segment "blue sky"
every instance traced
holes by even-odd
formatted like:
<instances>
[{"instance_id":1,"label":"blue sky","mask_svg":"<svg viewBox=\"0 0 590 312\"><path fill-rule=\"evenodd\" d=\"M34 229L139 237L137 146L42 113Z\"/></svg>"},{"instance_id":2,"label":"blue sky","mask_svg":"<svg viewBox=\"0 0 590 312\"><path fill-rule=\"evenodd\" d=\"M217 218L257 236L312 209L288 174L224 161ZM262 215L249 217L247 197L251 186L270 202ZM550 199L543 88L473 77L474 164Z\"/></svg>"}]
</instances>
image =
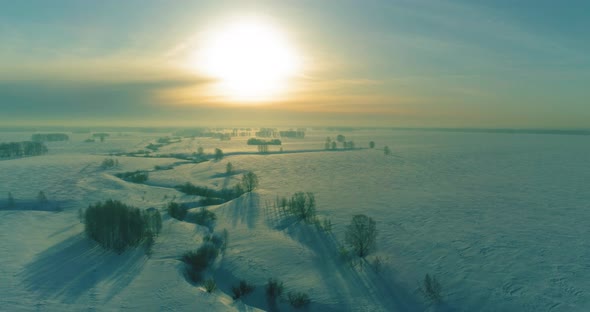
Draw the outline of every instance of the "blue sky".
<instances>
[{"instance_id":1,"label":"blue sky","mask_svg":"<svg viewBox=\"0 0 590 312\"><path fill-rule=\"evenodd\" d=\"M120 123L133 125L166 124L199 125L215 124L258 125L262 123L297 125L347 124L392 126L507 127L590 128L590 20L585 16L590 10L589 1L483 1L399 0L377 1L95 1L76 0L32 1L3 1L0 14L0 122L25 124L78 122L103 124ZM197 91L209 83L207 79L183 68L181 58L197 35L226 17L255 14L270 18L283 28L306 60L306 65L293 84L298 86L287 98L273 103L253 106L212 101ZM181 94L195 85L195 91L179 105L168 95Z\"/></svg>"}]
</instances>

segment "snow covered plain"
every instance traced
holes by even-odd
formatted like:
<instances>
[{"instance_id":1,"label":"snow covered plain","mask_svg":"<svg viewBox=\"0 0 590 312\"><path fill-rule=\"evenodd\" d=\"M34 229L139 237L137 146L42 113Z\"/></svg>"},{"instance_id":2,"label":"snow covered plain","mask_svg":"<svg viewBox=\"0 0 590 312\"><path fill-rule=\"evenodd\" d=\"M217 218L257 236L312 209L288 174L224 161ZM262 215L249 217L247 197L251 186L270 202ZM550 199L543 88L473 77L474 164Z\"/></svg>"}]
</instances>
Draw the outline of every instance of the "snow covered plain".
<instances>
[{"instance_id":1,"label":"snow covered plain","mask_svg":"<svg viewBox=\"0 0 590 312\"><path fill-rule=\"evenodd\" d=\"M283 154L260 155L240 137L229 141L195 138L163 147L159 153L193 152L200 145L210 154L216 146L229 154L221 161L177 165L171 170L152 171L146 185L126 182L114 177L115 173L178 163L179 159L159 158L117 157L121 165L113 170L98 167L108 153L140 150L164 133L114 133L103 143L82 143L89 134L71 134L71 141L47 143L50 153L44 156L0 161L0 194L11 192L22 209L0 210L0 310L7 311L233 311L267 310L263 287L269 277L283 280L287 290L308 292L312 301L310 311L590 311L590 246L589 242L590 193L587 186L590 179L590 147L587 136L367 130L339 132L310 131L304 140L283 139ZM171 187L185 182L217 188L238 183L242 171L253 170L261 179L257 191L221 205L209 207L218 215L215 231L229 230L229 247L211 272L220 289L211 295L187 282L182 273L183 264L178 260L183 252L197 248L208 229L167 217L163 206L170 200L194 203L199 197L184 195ZM78 219L78 209L111 197L141 208L157 207L163 212L164 226L149 258L140 247L118 255L101 249L83 236L83 226ZM385 261L379 274L368 265L351 265L340 260L337 247L353 214L364 213L378 221L378 250L368 257L370 263L377 255ZM298 191L315 192L318 216L330 218L334 226L331 234L318 231L311 225L285 223L269 205L277 195L288 196ZM435 274L443 285L444 303L431 306L417 290L425 273ZM355 141L357 147L366 147L372 139L378 148L336 152L322 151L326 136L334 137L340 132ZM241 278L258 286L254 293L234 303L229 288ZM41 189L58 211L35 210L35 197ZM27 140L31 133L0 132L0 141ZM231 161L237 173L228 177L224 175L226 162ZM387 144L394 154L386 157L380 149ZM280 310L289 310L283 302Z\"/></svg>"}]
</instances>

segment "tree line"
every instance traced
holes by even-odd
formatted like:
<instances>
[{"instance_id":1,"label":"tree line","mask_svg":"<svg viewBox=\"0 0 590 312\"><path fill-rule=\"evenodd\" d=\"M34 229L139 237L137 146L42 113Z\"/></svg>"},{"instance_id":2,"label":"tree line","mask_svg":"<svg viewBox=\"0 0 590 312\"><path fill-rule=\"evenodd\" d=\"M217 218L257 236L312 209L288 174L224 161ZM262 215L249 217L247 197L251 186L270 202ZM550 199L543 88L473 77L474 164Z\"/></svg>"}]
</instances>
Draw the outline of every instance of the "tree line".
<instances>
[{"instance_id":1,"label":"tree line","mask_svg":"<svg viewBox=\"0 0 590 312\"><path fill-rule=\"evenodd\" d=\"M19 157L36 156L46 154L48 151L47 147L41 142L35 141L36 142L28 141L21 142L0 143L0 158L12 158Z\"/></svg>"},{"instance_id":2,"label":"tree line","mask_svg":"<svg viewBox=\"0 0 590 312\"><path fill-rule=\"evenodd\" d=\"M31 138L33 142L42 142L61 141L68 141L70 137L66 134L62 133L36 133L38 134L33 134Z\"/></svg>"}]
</instances>

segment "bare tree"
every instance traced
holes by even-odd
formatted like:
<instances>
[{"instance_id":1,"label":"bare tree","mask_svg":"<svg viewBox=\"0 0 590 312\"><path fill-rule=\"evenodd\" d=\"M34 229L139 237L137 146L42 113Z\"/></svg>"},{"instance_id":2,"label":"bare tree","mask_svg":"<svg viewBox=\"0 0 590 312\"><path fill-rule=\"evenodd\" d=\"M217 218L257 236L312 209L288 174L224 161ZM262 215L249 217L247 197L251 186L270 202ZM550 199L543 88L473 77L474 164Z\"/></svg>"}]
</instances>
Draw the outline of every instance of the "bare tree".
<instances>
[{"instance_id":1,"label":"bare tree","mask_svg":"<svg viewBox=\"0 0 590 312\"><path fill-rule=\"evenodd\" d=\"M222 159L224 155L222 150L218 148L216 148L215 151L214 159L217 161L221 160Z\"/></svg>"},{"instance_id":2,"label":"bare tree","mask_svg":"<svg viewBox=\"0 0 590 312\"><path fill-rule=\"evenodd\" d=\"M242 183L243 187L246 192L250 192L252 191L258 186L259 182L258 178L256 174L250 171L250 172L245 173L242 178Z\"/></svg>"},{"instance_id":3,"label":"bare tree","mask_svg":"<svg viewBox=\"0 0 590 312\"><path fill-rule=\"evenodd\" d=\"M350 226L349 224L346 228L345 237L345 242L353 248L353 249L359 257L364 258L371 250L375 248L377 232L376 223L373 219L363 214L353 216Z\"/></svg>"}]
</instances>

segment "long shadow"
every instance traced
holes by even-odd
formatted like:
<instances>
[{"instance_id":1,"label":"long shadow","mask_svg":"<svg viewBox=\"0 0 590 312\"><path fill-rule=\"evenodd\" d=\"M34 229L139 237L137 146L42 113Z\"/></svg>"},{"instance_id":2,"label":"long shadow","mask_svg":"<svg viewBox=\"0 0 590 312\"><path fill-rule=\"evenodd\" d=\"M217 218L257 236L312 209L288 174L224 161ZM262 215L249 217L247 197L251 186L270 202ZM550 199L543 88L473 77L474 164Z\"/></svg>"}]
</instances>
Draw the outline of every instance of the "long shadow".
<instances>
[{"instance_id":1,"label":"long shadow","mask_svg":"<svg viewBox=\"0 0 590 312\"><path fill-rule=\"evenodd\" d=\"M367 298L383 307L393 308L397 311L424 311L424 306L413 293L396 280L395 275L388 272L374 272L370 264L365 260L358 260L358 266L354 267L345 261L341 260L339 255L337 238L330 232L324 232L320 231L310 224L300 223L289 227L284 231L291 237L309 248L315 255L313 261L318 271L327 287L337 293L338 297L356 300L347 294L362 294L361 298ZM349 302L344 303L349 307L353 302Z\"/></svg>"},{"instance_id":2,"label":"long shadow","mask_svg":"<svg viewBox=\"0 0 590 312\"><path fill-rule=\"evenodd\" d=\"M26 289L37 294L43 298L56 298L65 303L75 302L81 296L98 286L105 287L104 302L108 301L132 282L141 270L146 260L144 248L138 248L127 251L120 255L105 250L81 234L67 239L49 248L36 256L33 261L25 265L23 269L19 274Z\"/></svg>"},{"instance_id":3,"label":"long shadow","mask_svg":"<svg viewBox=\"0 0 590 312\"><path fill-rule=\"evenodd\" d=\"M260 197L258 194L252 192L244 194L239 198L232 200L230 209L225 210L227 215L231 218L233 227L240 223L246 223L249 229L254 227L259 214L259 211L257 207L259 207Z\"/></svg>"}]
</instances>

